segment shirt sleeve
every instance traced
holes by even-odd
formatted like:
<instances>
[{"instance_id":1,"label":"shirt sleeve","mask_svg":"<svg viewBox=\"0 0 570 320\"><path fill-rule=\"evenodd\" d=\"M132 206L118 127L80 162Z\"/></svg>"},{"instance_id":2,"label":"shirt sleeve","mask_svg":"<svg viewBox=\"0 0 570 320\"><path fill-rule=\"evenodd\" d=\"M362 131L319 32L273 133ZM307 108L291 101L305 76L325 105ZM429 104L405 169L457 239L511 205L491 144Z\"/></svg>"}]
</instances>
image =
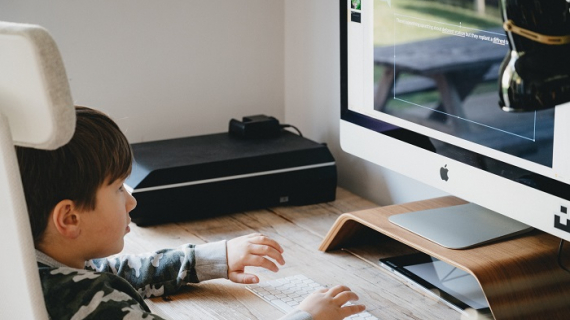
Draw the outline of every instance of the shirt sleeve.
<instances>
[{"instance_id":1,"label":"shirt sleeve","mask_svg":"<svg viewBox=\"0 0 570 320\"><path fill-rule=\"evenodd\" d=\"M137 291L140 295L146 298L171 294L177 291L180 287L189 283L197 283L201 281L218 278L227 278L226 240L212 243L197 245L187 244L174 249L167 249L145 254L116 256L108 258L91 260L86 263L86 269L101 272L110 272L127 280Z\"/></svg>"}]
</instances>

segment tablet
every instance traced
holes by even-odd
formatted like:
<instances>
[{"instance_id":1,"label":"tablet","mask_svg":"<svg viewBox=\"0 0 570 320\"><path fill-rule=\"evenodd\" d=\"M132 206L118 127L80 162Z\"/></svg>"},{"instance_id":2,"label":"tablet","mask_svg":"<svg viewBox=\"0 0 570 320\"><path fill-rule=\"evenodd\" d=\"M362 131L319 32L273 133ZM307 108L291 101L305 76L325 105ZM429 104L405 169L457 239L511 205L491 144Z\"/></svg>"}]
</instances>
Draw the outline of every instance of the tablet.
<instances>
[{"instance_id":1,"label":"tablet","mask_svg":"<svg viewBox=\"0 0 570 320\"><path fill-rule=\"evenodd\" d=\"M460 312L465 312L470 309L476 310L480 314L487 315L491 314L487 301L477 281L474 276L462 270L428 255L423 253L416 253L414 254L380 259L380 265L385 268L404 278L407 282L418 286L429 294L435 296L454 309Z\"/></svg>"}]
</instances>

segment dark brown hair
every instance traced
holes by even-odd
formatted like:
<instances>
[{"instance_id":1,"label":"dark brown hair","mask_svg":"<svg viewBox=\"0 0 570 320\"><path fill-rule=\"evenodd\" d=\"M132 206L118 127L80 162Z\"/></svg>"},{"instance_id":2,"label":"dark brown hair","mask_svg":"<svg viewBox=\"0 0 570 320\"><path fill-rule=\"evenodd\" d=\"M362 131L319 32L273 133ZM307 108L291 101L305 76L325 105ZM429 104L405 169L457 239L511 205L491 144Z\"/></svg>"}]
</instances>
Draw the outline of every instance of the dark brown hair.
<instances>
[{"instance_id":1,"label":"dark brown hair","mask_svg":"<svg viewBox=\"0 0 570 320\"><path fill-rule=\"evenodd\" d=\"M125 179L131 171L133 157L129 143L115 122L101 112L85 107L76 107L76 129L71 141L65 145L55 150L44 150L22 147L16 147L17 156L35 245L41 242L51 212L60 201L68 199L73 201L79 209L91 210L95 209L97 190L106 182L110 184L119 179Z\"/></svg>"}]
</instances>

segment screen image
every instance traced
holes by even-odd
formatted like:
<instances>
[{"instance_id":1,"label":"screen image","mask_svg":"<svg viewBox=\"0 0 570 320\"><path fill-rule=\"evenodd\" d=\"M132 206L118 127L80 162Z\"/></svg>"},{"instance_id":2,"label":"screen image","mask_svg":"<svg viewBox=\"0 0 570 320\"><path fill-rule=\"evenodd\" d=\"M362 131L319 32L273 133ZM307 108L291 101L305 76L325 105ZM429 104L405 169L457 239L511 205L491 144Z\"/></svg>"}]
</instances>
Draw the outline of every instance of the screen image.
<instances>
[{"instance_id":1,"label":"screen image","mask_svg":"<svg viewBox=\"0 0 570 320\"><path fill-rule=\"evenodd\" d=\"M455 6L436 1L377 0L364 3L362 22L355 26L349 26L349 41L362 42L361 46L349 46L349 55L363 63L361 74L354 74L349 81L362 82L350 93L361 96L348 108L382 120L388 115L401 120L402 127L422 126L427 134L446 141L457 138L548 167L552 167L554 116L554 109L521 113L507 113L499 108L497 86L499 67L509 49L507 36L502 28L502 21L498 7L486 8L485 14L479 14L471 9L460 7L461 1ZM434 146L441 150L447 146L441 144ZM444 152L453 153L452 149Z\"/></svg>"}]
</instances>

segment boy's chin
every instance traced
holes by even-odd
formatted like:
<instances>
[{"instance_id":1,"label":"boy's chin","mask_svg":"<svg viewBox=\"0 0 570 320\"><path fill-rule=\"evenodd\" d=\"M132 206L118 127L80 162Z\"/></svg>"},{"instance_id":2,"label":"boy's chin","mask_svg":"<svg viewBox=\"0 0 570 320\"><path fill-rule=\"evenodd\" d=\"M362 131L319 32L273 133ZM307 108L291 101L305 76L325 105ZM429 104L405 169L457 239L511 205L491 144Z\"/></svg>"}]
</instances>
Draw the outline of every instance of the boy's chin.
<instances>
[{"instance_id":1,"label":"boy's chin","mask_svg":"<svg viewBox=\"0 0 570 320\"><path fill-rule=\"evenodd\" d=\"M121 252L124 248L124 241L119 242L121 243L117 243L117 245L111 250L112 252L107 255L107 257L113 255L121 253ZM122 238L121 240L123 240Z\"/></svg>"}]
</instances>

